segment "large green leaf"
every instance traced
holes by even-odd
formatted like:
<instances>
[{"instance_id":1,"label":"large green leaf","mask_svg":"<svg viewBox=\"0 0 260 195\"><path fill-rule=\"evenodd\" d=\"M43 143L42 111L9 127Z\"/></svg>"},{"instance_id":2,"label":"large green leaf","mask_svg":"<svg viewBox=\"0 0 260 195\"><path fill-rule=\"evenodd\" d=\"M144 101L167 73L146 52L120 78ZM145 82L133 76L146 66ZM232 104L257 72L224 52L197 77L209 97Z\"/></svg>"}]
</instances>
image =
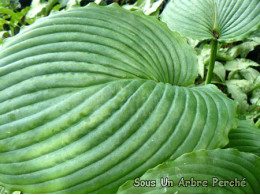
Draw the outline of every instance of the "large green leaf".
<instances>
[{"instance_id":1,"label":"large green leaf","mask_svg":"<svg viewBox=\"0 0 260 195\"><path fill-rule=\"evenodd\" d=\"M155 193L159 194L164 193L169 193L173 194L178 193L230 193L228 194L236 193L240 194L249 193L260 193L260 158L252 154L240 152L233 149L219 149L210 151L204 150L185 154L173 161L168 161L146 172L139 180L156 180L156 187L134 187L133 184L138 185L142 184L137 180L139 179L129 181L119 188L119 193ZM170 180L174 181L174 186L170 187L164 187L160 184L165 184L165 180L166 176ZM238 181L236 185L234 180L239 180L240 186L238 186ZM204 181L204 185L197 183L200 181ZM229 181L225 185L223 181ZM161 178L163 178L163 183L161 183ZM244 184L240 182L244 180ZM188 184L188 182L194 180L193 181ZM184 180L188 181L187 183Z\"/></svg>"},{"instance_id":2,"label":"large green leaf","mask_svg":"<svg viewBox=\"0 0 260 195\"><path fill-rule=\"evenodd\" d=\"M218 38L219 41L226 42L233 42L241 40L245 38L254 31L260 26L260 0L171 0L166 7L163 12L161 16L162 21L166 22L171 29L178 32L187 37L200 40Z\"/></svg>"},{"instance_id":3,"label":"large green leaf","mask_svg":"<svg viewBox=\"0 0 260 195\"><path fill-rule=\"evenodd\" d=\"M92 4L86 7L75 9L43 18L24 30L18 35L5 41L0 56L0 185L9 191L21 191L25 193L84 193L115 192L122 183L143 173L147 170L170 158L176 158L184 153L199 149L224 147L228 142L229 129L234 127L235 104L212 85L194 88L183 87L192 83L197 75L197 60L191 47L178 35L172 32L162 23L155 19L139 13L133 13L117 6L100 7Z\"/></svg>"},{"instance_id":4,"label":"large green leaf","mask_svg":"<svg viewBox=\"0 0 260 195\"><path fill-rule=\"evenodd\" d=\"M235 148L241 151L245 152L249 152L254 153L259 156L260 156L260 129L258 128L253 124L245 120L239 120L238 123L238 127L235 129L231 130L230 134L229 135L229 140L230 138L229 144L225 147L231 148Z\"/></svg>"}]
</instances>

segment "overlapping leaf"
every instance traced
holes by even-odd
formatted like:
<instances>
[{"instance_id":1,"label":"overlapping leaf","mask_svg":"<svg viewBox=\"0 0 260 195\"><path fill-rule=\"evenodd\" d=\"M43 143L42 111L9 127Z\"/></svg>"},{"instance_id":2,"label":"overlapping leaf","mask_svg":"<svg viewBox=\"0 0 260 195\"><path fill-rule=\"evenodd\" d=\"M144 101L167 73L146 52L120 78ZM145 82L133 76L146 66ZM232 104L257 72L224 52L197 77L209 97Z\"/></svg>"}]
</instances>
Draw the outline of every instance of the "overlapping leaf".
<instances>
[{"instance_id":1,"label":"overlapping leaf","mask_svg":"<svg viewBox=\"0 0 260 195\"><path fill-rule=\"evenodd\" d=\"M247 193L260 193L260 177L259 179L260 171L260 158L253 154L240 152L233 149L219 149L215 150L203 150L185 154L173 161L166 162L146 172L139 180L156 180L156 187L134 187L133 183L137 186L139 182L131 180L126 183L119 188L119 193L158 193L156 194L167 193L173 194L178 193L220 193L238 193L242 194ZM174 181L174 186L164 186L166 177L170 180ZM201 183L205 180L204 184Z\"/></svg>"},{"instance_id":2,"label":"overlapping leaf","mask_svg":"<svg viewBox=\"0 0 260 195\"><path fill-rule=\"evenodd\" d=\"M239 120L238 123L238 127L235 129L231 130L230 134L229 135L229 140L230 138L229 144L225 147L234 148L244 152L248 152L253 153L259 156L260 156L260 129L255 126L249 122L244 120L245 121Z\"/></svg>"},{"instance_id":3,"label":"overlapping leaf","mask_svg":"<svg viewBox=\"0 0 260 195\"><path fill-rule=\"evenodd\" d=\"M173 33L161 22L139 13L132 13L117 6L102 7L91 5L87 7L74 9L39 20L33 25L24 30L17 36L6 41L0 55L0 186L4 186L6 190L27 193L82 193L115 192L122 183L143 173L148 169L170 158L176 158L184 153L199 149L222 147L228 143L228 135L230 128L234 127L235 104L213 86L199 87L191 89L184 87L192 83L197 74L197 60L192 50L179 35Z\"/></svg>"},{"instance_id":4,"label":"overlapping leaf","mask_svg":"<svg viewBox=\"0 0 260 195\"><path fill-rule=\"evenodd\" d=\"M257 29L260 25L260 4L259 0L173 0L168 3L161 16L162 21L166 22L171 29L178 32L187 37L200 40L210 39L217 38L223 42L233 42L241 40L245 38L251 33Z\"/></svg>"}]
</instances>

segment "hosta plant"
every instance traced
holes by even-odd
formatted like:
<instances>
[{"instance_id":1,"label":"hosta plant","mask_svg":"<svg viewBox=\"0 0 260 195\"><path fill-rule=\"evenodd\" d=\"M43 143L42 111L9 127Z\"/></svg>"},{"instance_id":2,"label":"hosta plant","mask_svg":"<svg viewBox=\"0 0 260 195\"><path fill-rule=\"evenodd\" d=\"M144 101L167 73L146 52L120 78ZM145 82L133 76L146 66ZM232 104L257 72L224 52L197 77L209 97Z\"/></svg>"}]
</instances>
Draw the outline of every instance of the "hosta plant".
<instances>
[{"instance_id":1,"label":"hosta plant","mask_svg":"<svg viewBox=\"0 0 260 195\"><path fill-rule=\"evenodd\" d=\"M230 131L229 136L229 144L225 147L230 149L206 150L207 151L202 150L185 154L176 159L167 161L148 171L140 177L128 181L119 188L118 193L171 193L169 194L178 193L260 193L260 180L259 178L260 174L259 170L260 166L260 129L255 127L255 125L245 120L238 120L238 127ZM151 186L151 181L157 185ZM238 149L240 152L236 150L230 148Z\"/></svg>"},{"instance_id":2,"label":"hosta plant","mask_svg":"<svg viewBox=\"0 0 260 195\"><path fill-rule=\"evenodd\" d=\"M178 32L186 37L198 40L212 40L210 61L206 81L208 85L211 81L216 58L218 42L233 43L231 42L240 41L246 38L260 27L260 0L171 0L167 5L161 16L162 21L166 22L171 29Z\"/></svg>"},{"instance_id":3,"label":"hosta plant","mask_svg":"<svg viewBox=\"0 0 260 195\"><path fill-rule=\"evenodd\" d=\"M232 149L218 149L216 150L203 150L185 154L174 161L168 161L146 172L140 179L144 181L155 180L158 185L155 187L134 187L133 182L129 181L119 188L119 193L169 193L173 194L178 193L183 193L187 194L192 193L218 193L222 194L229 193L236 193L240 194L251 193L260 193L260 181L259 177L260 173L260 158L252 154L242 152ZM172 188L171 183L175 183Z\"/></svg>"},{"instance_id":4,"label":"hosta plant","mask_svg":"<svg viewBox=\"0 0 260 195\"><path fill-rule=\"evenodd\" d=\"M253 153L259 156L260 156L260 129L258 128L253 124L245 120L239 120L238 123L238 127L234 129L231 130L229 136L229 144L225 147L231 148L235 148L239 150L244 152L248 152Z\"/></svg>"},{"instance_id":5,"label":"hosta plant","mask_svg":"<svg viewBox=\"0 0 260 195\"><path fill-rule=\"evenodd\" d=\"M169 30L166 25L155 18L146 16L139 12L130 12L116 5L102 7L91 3L89 6L55 14L38 20L32 25L24 29L16 36L5 40L0 53L0 184L6 192L39 193L114 193L126 181L142 175L146 171L169 159L174 160L184 154L203 149L212 149L221 148L228 144L229 131L236 128L235 112L236 104L212 85L191 88L198 73L198 65L196 56L193 50L180 35ZM256 156L240 154L245 158L258 162ZM255 185L254 181L250 179L250 185ZM252 171L251 167L244 168Z\"/></svg>"}]
</instances>

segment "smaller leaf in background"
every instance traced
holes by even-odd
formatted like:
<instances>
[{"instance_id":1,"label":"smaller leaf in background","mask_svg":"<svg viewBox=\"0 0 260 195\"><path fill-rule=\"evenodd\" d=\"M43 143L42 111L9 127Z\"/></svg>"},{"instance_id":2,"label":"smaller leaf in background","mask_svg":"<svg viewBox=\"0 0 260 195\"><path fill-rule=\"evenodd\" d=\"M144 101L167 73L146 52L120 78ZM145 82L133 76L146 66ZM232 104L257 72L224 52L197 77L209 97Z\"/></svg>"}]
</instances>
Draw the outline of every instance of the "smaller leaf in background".
<instances>
[{"instance_id":1,"label":"smaller leaf in background","mask_svg":"<svg viewBox=\"0 0 260 195\"><path fill-rule=\"evenodd\" d=\"M96 0L94 1L97 5L106 6L107 4L106 0Z\"/></svg>"},{"instance_id":2,"label":"smaller leaf in background","mask_svg":"<svg viewBox=\"0 0 260 195\"><path fill-rule=\"evenodd\" d=\"M252 86L252 90L246 95L248 95L248 99L251 104L249 108L245 114L245 118L248 120L250 120L253 122L255 122L260 119L260 73L254 69L251 68L247 68L249 69L241 70L241 75L243 75L243 77L251 82L253 82Z\"/></svg>"},{"instance_id":3,"label":"smaller leaf in background","mask_svg":"<svg viewBox=\"0 0 260 195\"><path fill-rule=\"evenodd\" d=\"M0 11L2 19L0 19L0 31L4 32L2 33L1 33L0 37L1 41L0 42L2 42L7 37L16 35L20 31L20 27L24 25L26 22L24 21L25 17L26 14L29 9L29 7L27 7L23 9L20 11L15 10L15 8L12 8L8 6L9 7L0 7ZM14 4L16 3L14 2L13 2Z\"/></svg>"},{"instance_id":4,"label":"smaller leaf in background","mask_svg":"<svg viewBox=\"0 0 260 195\"><path fill-rule=\"evenodd\" d=\"M0 7L6 7L11 9L14 10L21 8L21 3L20 5L19 0L1 0L0 3Z\"/></svg>"},{"instance_id":5,"label":"smaller leaf in background","mask_svg":"<svg viewBox=\"0 0 260 195\"><path fill-rule=\"evenodd\" d=\"M0 194L5 194L5 191L4 187L0 186Z\"/></svg>"},{"instance_id":6,"label":"smaller leaf in background","mask_svg":"<svg viewBox=\"0 0 260 195\"><path fill-rule=\"evenodd\" d=\"M244 114L248 109L249 107L247 93L251 91L253 86L253 83L247 80L228 80L226 82L228 93L230 93L233 99L238 102L238 111L240 114Z\"/></svg>"},{"instance_id":7,"label":"smaller leaf in background","mask_svg":"<svg viewBox=\"0 0 260 195\"><path fill-rule=\"evenodd\" d=\"M84 6L89 3L92 2L94 2L99 5L106 5L106 0L59 0L59 3L61 8L65 8L65 10L67 10L71 8L72 7L77 7Z\"/></svg>"},{"instance_id":8,"label":"smaller leaf in background","mask_svg":"<svg viewBox=\"0 0 260 195\"><path fill-rule=\"evenodd\" d=\"M252 68L245 68L247 69L242 69L240 72L240 73L243 77L244 78L247 80L251 81L255 83L256 86L257 84L257 82L260 82L256 80L260 80L257 78L260 78L260 73L256 70Z\"/></svg>"},{"instance_id":9,"label":"smaller leaf in background","mask_svg":"<svg viewBox=\"0 0 260 195\"><path fill-rule=\"evenodd\" d=\"M3 25L7 23L7 21L1 18L0 19L0 29L2 30L3 29Z\"/></svg>"},{"instance_id":10,"label":"smaller leaf in background","mask_svg":"<svg viewBox=\"0 0 260 195\"><path fill-rule=\"evenodd\" d=\"M229 81L230 80L235 78L238 79L242 79L243 77L243 76L238 74L243 70L245 75L247 73L245 73L246 71L244 71L250 67L255 67L259 66L259 64L251 60L247 59L236 59L232 61L228 61L224 66L227 71L231 71L230 72L228 76ZM251 71L250 68L248 71Z\"/></svg>"},{"instance_id":11,"label":"smaller leaf in background","mask_svg":"<svg viewBox=\"0 0 260 195\"><path fill-rule=\"evenodd\" d=\"M15 191L11 194L22 194L22 192L20 191Z\"/></svg>"},{"instance_id":12,"label":"smaller leaf in background","mask_svg":"<svg viewBox=\"0 0 260 195\"><path fill-rule=\"evenodd\" d=\"M260 129L255 126L254 123L244 120L238 120L238 126L236 129L232 129L230 132L229 137L230 141L226 148L235 148L243 152L248 152L253 153L259 156L260 156Z\"/></svg>"},{"instance_id":13,"label":"smaller leaf in background","mask_svg":"<svg viewBox=\"0 0 260 195\"><path fill-rule=\"evenodd\" d=\"M225 81L226 71L223 64L217 61L215 64L214 72L215 76L216 74L218 78L223 82Z\"/></svg>"},{"instance_id":14,"label":"smaller leaf in background","mask_svg":"<svg viewBox=\"0 0 260 195\"><path fill-rule=\"evenodd\" d=\"M38 16L41 16L46 14L46 7L47 7L49 2L44 0L32 0L31 6L30 9L26 15L27 18L34 18Z\"/></svg>"},{"instance_id":15,"label":"smaller leaf in background","mask_svg":"<svg viewBox=\"0 0 260 195\"><path fill-rule=\"evenodd\" d=\"M66 0L68 1L63 1L62 4L63 6L65 3L66 9L68 9L75 6L79 6L80 4L79 0Z\"/></svg>"},{"instance_id":16,"label":"smaller leaf in background","mask_svg":"<svg viewBox=\"0 0 260 195\"><path fill-rule=\"evenodd\" d=\"M10 192L6 190L3 186L0 186L0 194L22 194L22 192L20 191L14 191L10 193Z\"/></svg>"},{"instance_id":17,"label":"smaller leaf in background","mask_svg":"<svg viewBox=\"0 0 260 195\"><path fill-rule=\"evenodd\" d=\"M205 67L204 60L203 56L198 56L198 72L202 79L204 79Z\"/></svg>"},{"instance_id":18,"label":"smaller leaf in background","mask_svg":"<svg viewBox=\"0 0 260 195\"><path fill-rule=\"evenodd\" d=\"M198 47L198 45L200 41L199 40L195 40L190 38L188 39L187 40L188 44L192 46L194 49L197 45Z\"/></svg>"},{"instance_id":19,"label":"smaller leaf in background","mask_svg":"<svg viewBox=\"0 0 260 195\"><path fill-rule=\"evenodd\" d=\"M260 44L260 28L258 28L258 30L253 33L248 39L255 41L259 46Z\"/></svg>"},{"instance_id":20,"label":"smaller leaf in background","mask_svg":"<svg viewBox=\"0 0 260 195\"><path fill-rule=\"evenodd\" d=\"M130 10L140 10L144 12L144 14L149 15L153 15L158 17L159 13L159 11L164 1L165 0L137 0L137 2L132 5L128 4L124 5L123 8Z\"/></svg>"},{"instance_id":21,"label":"smaller leaf in background","mask_svg":"<svg viewBox=\"0 0 260 195\"><path fill-rule=\"evenodd\" d=\"M240 70L245 69L249 67L253 67L251 66L255 67L259 66L259 64L251 60L247 59L236 59L232 61L228 61L225 65L225 69L229 71Z\"/></svg>"},{"instance_id":22,"label":"smaller leaf in background","mask_svg":"<svg viewBox=\"0 0 260 195\"><path fill-rule=\"evenodd\" d=\"M27 21L25 21L25 17L30 8L31 7L27 7L18 12L16 12L16 18L12 17L10 22L11 22L12 25L15 31L15 28L19 28L19 30L21 26L22 28L22 25L26 25Z\"/></svg>"},{"instance_id":23,"label":"smaller leaf in background","mask_svg":"<svg viewBox=\"0 0 260 195\"><path fill-rule=\"evenodd\" d=\"M255 86L255 88L258 88L256 89L260 88L260 76L257 76L257 77L254 82ZM258 73L260 74L259 71Z\"/></svg>"},{"instance_id":24,"label":"smaller leaf in background","mask_svg":"<svg viewBox=\"0 0 260 195\"><path fill-rule=\"evenodd\" d=\"M10 4L10 0L1 0L0 3L0 8L2 6L3 7L8 6Z\"/></svg>"},{"instance_id":25,"label":"smaller leaf in background","mask_svg":"<svg viewBox=\"0 0 260 195\"><path fill-rule=\"evenodd\" d=\"M59 0L60 5L62 8L67 6L67 5L70 0Z\"/></svg>"},{"instance_id":26,"label":"smaller leaf in background","mask_svg":"<svg viewBox=\"0 0 260 195\"><path fill-rule=\"evenodd\" d=\"M27 18L33 18L39 15L46 6L47 6L48 2L44 0L32 0L31 6L30 9L26 15Z\"/></svg>"},{"instance_id":27,"label":"smaller leaf in background","mask_svg":"<svg viewBox=\"0 0 260 195\"><path fill-rule=\"evenodd\" d=\"M260 106L258 105L251 105L248 110L244 115L245 116L240 116L239 118L243 120L247 120L252 122L256 124L255 125L259 128L260 128L260 123L259 125L260 117Z\"/></svg>"},{"instance_id":28,"label":"smaller leaf in background","mask_svg":"<svg viewBox=\"0 0 260 195\"><path fill-rule=\"evenodd\" d=\"M230 55L227 53L228 49L229 48L223 48L221 44L218 49L218 54L217 52L216 60L223 61L231 61L235 59L235 58Z\"/></svg>"},{"instance_id":29,"label":"smaller leaf in background","mask_svg":"<svg viewBox=\"0 0 260 195\"><path fill-rule=\"evenodd\" d=\"M249 40L233 47L228 51L228 54L234 58L238 57L239 56L243 57L241 58L246 58L249 53L250 52L254 50L256 46L258 46L260 43L255 41L256 39L252 40Z\"/></svg>"},{"instance_id":30,"label":"smaller leaf in background","mask_svg":"<svg viewBox=\"0 0 260 195\"><path fill-rule=\"evenodd\" d=\"M21 4L20 4L19 0L10 0L10 5L11 9L15 10L21 8Z\"/></svg>"},{"instance_id":31,"label":"smaller leaf in background","mask_svg":"<svg viewBox=\"0 0 260 195\"><path fill-rule=\"evenodd\" d=\"M50 14L53 13L60 11L61 7L61 4L57 4L59 5L54 6L51 10Z\"/></svg>"},{"instance_id":32,"label":"smaller leaf in background","mask_svg":"<svg viewBox=\"0 0 260 195\"><path fill-rule=\"evenodd\" d=\"M255 105L260 106L260 88L259 88L255 90L254 90L250 99L250 102ZM260 113L260 110L259 111Z\"/></svg>"},{"instance_id":33,"label":"smaller leaf in background","mask_svg":"<svg viewBox=\"0 0 260 195\"><path fill-rule=\"evenodd\" d=\"M199 74L203 80L204 77L205 67L208 64L210 56L210 45L207 44L206 43L200 51L198 51L198 63L199 67L198 65Z\"/></svg>"},{"instance_id":34,"label":"smaller leaf in background","mask_svg":"<svg viewBox=\"0 0 260 195\"><path fill-rule=\"evenodd\" d=\"M8 31L1 31L0 34L0 48L1 50L2 43L4 39L10 37L11 36Z\"/></svg>"},{"instance_id":35,"label":"smaller leaf in background","mask_svg":"<svg viewBox=\"0 0 260 195\"><path fill-rule=\"evenodd\" d=\"M238 116L242 119L247 119L252 121L253 122L258 119L259 119L260 115L260 73L256 70L252 68L249 67L244 69L232 71L228 76L233 78L233 79L227 81L226 82L228 93L230 93L232 98L238 102L238 111L240 115ZM234 78L239 77L239 79L234 79ZM229 76L232 75L233 73L233 76Z\"/></svg>"},{"instance_id":36,"label":"smaller leaf in background","mask_svg":"<svg viewBox=\"0 0 260 195\"><path fill-rule=\"evenodd\" d=\"M9 8L1 7L0 8L0 13L3 14L8 15L10 17L14 20L15 20L15 21L20 19L16 13L10 9Z\"/></svg>"}]
</instances>

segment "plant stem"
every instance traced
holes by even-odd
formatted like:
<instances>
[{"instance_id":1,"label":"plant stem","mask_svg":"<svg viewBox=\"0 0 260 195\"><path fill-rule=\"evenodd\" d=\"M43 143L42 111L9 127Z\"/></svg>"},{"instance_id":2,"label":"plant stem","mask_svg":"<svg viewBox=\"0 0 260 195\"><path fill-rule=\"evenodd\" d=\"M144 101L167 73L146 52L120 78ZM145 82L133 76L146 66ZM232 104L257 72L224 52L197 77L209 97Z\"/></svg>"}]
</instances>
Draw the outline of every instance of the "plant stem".
<instances>
[{"instance_id":1,"label":"plant stem","mask_svg":"<svg viewBox=\"0 0 260 195\"><path fill-rule=\"evenodd\" d=\"M217 52L218 41L217 39L213 39L211 43L211 49L210 62L207 75L206 79L206 83L204 84L210 84L212 79L213 70L214 70L215 63Z\"/></svg>"}]
</instances>

